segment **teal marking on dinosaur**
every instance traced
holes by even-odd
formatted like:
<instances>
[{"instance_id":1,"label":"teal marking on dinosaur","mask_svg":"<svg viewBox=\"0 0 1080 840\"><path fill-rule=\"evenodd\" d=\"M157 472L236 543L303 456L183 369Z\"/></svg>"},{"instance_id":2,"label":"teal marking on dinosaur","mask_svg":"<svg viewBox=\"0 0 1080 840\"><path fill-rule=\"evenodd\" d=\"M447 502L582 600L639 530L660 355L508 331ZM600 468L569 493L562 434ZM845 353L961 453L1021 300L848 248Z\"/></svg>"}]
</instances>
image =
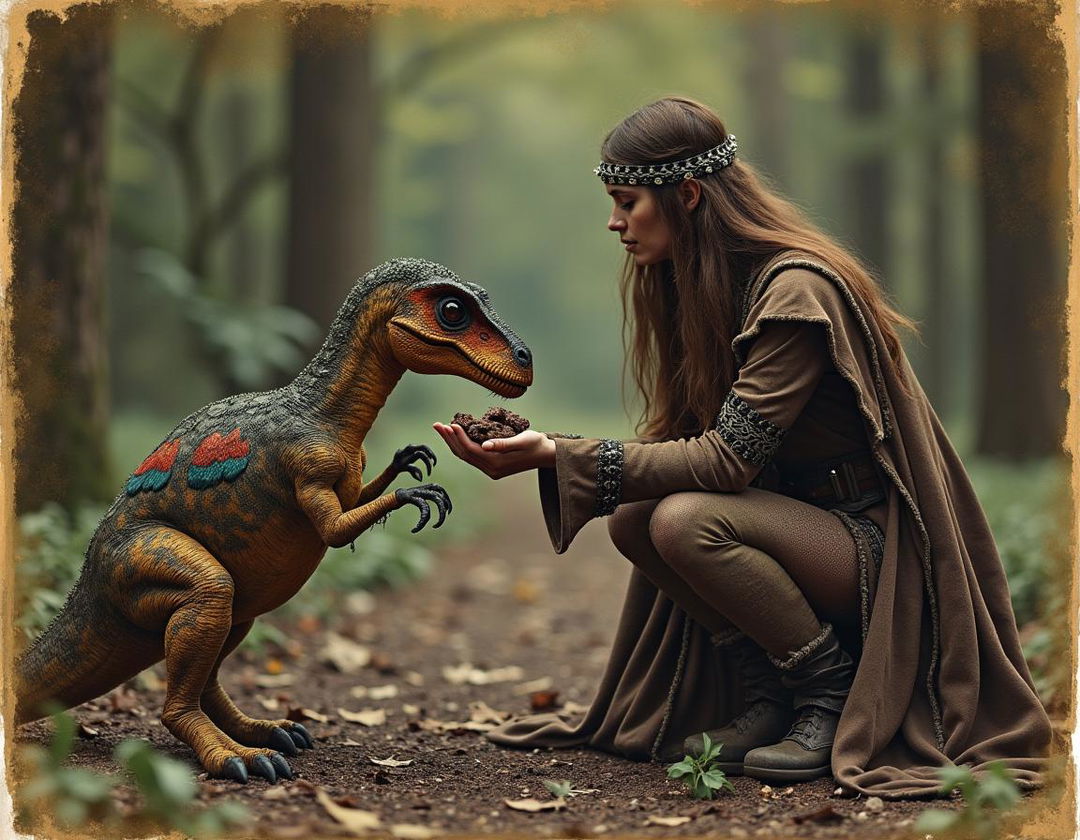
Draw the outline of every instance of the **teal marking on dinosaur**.
<instances>
[{"instance_id":1,"label":"teal marking on dinosaur","mask_svg":"<svg viewBox=\"0 0 1080 840\"><path fill-rule=\"evenodd\" d=\"M190 466L188 470L188 487L199 490L208 488L223 481L233 481L244 471L250 460L250 456L240 458L231 458L206 466Z\"/></svg>"}]
</instances>

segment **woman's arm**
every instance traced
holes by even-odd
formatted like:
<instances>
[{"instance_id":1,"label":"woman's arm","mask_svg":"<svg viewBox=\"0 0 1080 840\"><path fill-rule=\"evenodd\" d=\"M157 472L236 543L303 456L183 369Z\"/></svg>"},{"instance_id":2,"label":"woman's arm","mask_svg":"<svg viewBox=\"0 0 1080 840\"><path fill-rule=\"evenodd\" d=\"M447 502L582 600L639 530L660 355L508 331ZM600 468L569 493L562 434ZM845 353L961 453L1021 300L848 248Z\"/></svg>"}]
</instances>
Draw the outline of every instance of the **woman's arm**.
<instances>
[{"instance_id":1,"label":"woman's arm","mask_svg":"<svg viewBox=\"0 0 1080 840\"><path fill-rule=\"evenodd\" d=\"M555 551L563 552L588 519L612 513L619 504L663 496L682 491L738 492L746 488L779 447L787 430L792 426L830 365L823 326L805 322L769 321L747 350L747 357L711 428L698 437L653 443L624 442L611 440L555 440L555 469L540 471L540 490L546 521Z\"/></svg>"}]
</instances>

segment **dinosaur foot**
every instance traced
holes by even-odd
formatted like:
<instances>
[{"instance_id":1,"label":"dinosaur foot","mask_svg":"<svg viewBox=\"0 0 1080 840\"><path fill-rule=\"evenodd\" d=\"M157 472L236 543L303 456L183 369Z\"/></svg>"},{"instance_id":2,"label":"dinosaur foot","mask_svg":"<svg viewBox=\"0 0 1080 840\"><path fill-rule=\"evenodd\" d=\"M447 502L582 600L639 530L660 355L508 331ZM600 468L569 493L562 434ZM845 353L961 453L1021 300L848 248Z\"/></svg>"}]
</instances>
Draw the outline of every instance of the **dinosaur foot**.
<instances>
[{"instance_id":1,"label":"dinosaur foot","mask_svg":"<svg viewBox=\"0 0 1080 840\"><path fill-rule=\"evenodd\" d=\"M299 723L290 721L290 725L286 731L289 736L296 746L301 749L314 749L314 744L313 738L305 727Z\"/></svg>"},{"instance_id":2,"label":"dinosaur foot","mask_svg":"<svg viewBox=\"0 0 1080 840\"><path fill-rule=\"evenodd\" d=\"M294 773L285 758L279 752L259 752L243 757L233 756L226 759L218 772L212 772L211 775L220 778L233 780L246 785L250 777L261 777L273 785L280 779L294 779Z\"/></svg>"}]
</instances>

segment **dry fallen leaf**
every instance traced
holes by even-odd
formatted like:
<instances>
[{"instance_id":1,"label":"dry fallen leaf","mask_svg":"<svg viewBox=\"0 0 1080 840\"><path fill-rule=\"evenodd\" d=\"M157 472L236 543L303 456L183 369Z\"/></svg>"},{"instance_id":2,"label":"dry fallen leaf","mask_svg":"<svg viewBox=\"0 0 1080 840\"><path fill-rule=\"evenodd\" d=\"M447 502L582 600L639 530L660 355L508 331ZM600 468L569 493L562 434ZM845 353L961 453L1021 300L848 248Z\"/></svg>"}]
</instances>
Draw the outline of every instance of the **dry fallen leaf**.
<instances>
[{"instance_id":1,"label":"dry fallen leaf","mask_svg":"<svg viewBox=\"0 0 1080 840\"><path fill-rule=\"evenodd\" d=\"M316 799L321 804L328 814L350 832L360 835L379 828L381 824L379 816L373 812L357 809L343 807L334 802L322 788L316 790Z\"/></svg>"},{"instance_id":2,"label":"dry fallen leaf","mask_svg":"<svg viewBox=\"0 0 1080 840\"><path fill-rule=\"evenodd\" d=\"M254 681L256 686L266 689L287 687L293 685L295 678L293 674L289 673L282 673L280 674L260 674L255 677Z\"/></svg>"},{"instance_id":3,"label":"dry fallen leaf","mask_svg":"<svg viewBox=\"0 0 1080 840\"><path fill-rule=\"evenodd\" d=\"M319 652L318 657L319 661L329 664L342 673L353 673L367 666L372 661L372 654L369 648L336 633L327 631L325 644Z\"/></svg>"},{"instance_id":4,"label":"dry fallen leaf","mask_svg":"<svg viewBox=\"0 0 1080 840\"><path fill-rule=\"evenodd\" d=\"M284 665L278 658L271 658L267 660L264 669L265 673L273 675L277 675L284 672Z\"/></svg>"},{"instance_id":5,"label":"dry fallen leaf","mask_svg":"<svg viewBox=\"0 0 1080 840\"><path fill-rule=\"evenodd\" d=\"M287 710L286 719L298 722L305 720L309 720L325 724L329 722L329 717L312 709L295 707Z\"/></svg>"},{"instance_id":6,"label":"dry fallen leaf","mask_svg":"<svg viewBox=\"0 0 1080 840\"><path fill-rule=\"evenodd\" d=\"M525 676L522 667L515 665L492 669L487 671L474 667L469 663L464 663L458 666L447 666L442 669L443 677L453 685L487 685L497 683L520 680Z\"/></svg>"},{"instance_id":7,"label":"dry fallen leaf","mask_svg":"<svg viewBox=\"0 0 1080 840\"><path fill-rule=\"evenodd\" d=\"M279 786L275 786L268 789L262 793L262 798L270 800L284 799L289 796L289 791L285 787Z\"/></svg>"},{"instance_id":8,"label":"dry fallen leaf","mask_svg":"<svg viewBox=\"0 0 1080 840\"><path fill-rule=\"evenodd\" d=\"M515 693L523 695L527 695L551 689L553 685L553 679L549 676L545 676L515 686Z\"/></svg>"},{"instance_id":9,"label":"dry fallen leaf","mask_svg":"<svg viewBox=\"0 0 1080 840\"><path fill-rule=\"evenodd\" d=\"M373 700L380 700L391 699L398 696L399 691L397 685L393 684L387 684L389 685L371 687L369 690L369 697Z\"/></svg>"},{"instance_id":10,"label":"dry fallen leaf","mask_svg":"<svg viewBox=\"0 0 1080 840\"><path fill-rule=\"evenodd\" d=\"M369 758L372 764L390 767L398 767L411 765L414 760L398 760L392 757L384 759Z\"/></svg>"},{"instance_id":11,"label":"dry fallen leaf","mask_svg":"<svg viewBox=\"0 0 1080 840\"><path fill-rule=\"evenodd\" d=\"M390 827L390 832L394 837L401 838L401 840L427 840L436 836L436 832L431 829L424 826L411 824L395 824Z\"/></svg>"},{"instance_id":12,"label":"dry fallen leaf","mask_svg":"<svg viewBox=\"0 0 1080 840\"><path fill-rule=\"evenodd\" d=\"M552 810L564 810L566 806L565 800L557 799L545 801L540 801L534 798L528 798L521 800L514 800L504 799L505 805L511 809L529 812L536 812Z\"/></svg>"},{"instance_id":13,"label":"dry fallen leaf","mask_svg":"<svg viewBox=\"0 0 1080 840\"><path fill-rule=\"evenodd\" d=\"M589 707L578 703L574 701L565 701L560 710L560 714L570 714L583 713L587 712Z\"/></svg>"},{"instance_id":14,"label":"dry fallen leaf","mask_svg":"<svg viewBox=\"0 0 1080 840\"><path fill-rule=\"evenodd\" d=\"M541 591L539 586L533 581L523 578L515 581L512 591L512 595L515 601L522 604L532 604L537 601Z\"/></svg>"},{"instance_id":15,"label":"dry fallen leaf","mask_svg":"<svg viewBox=\"0 0 1080 840\"><path fill-rule=\"evenodd\" d=\"M342 708L338 708L337 712L344 720L366 726L379 726L385 724L386 720L386 711L383 709L368 709L357 712L353 712Z\"/></svg>"},{"instance_id":16,"label":"dry fallen leaf","mask_svg":"<svg viewBox=\"0 0 1080 840\"><path fill-rule=\"evenodd\" d=\"M645 821L644 825L655 825L667 827L675 827L689 822L692 818L685 816L664 817L653 815L649 815Z\"/></svg>"},{"instance_id":17,"label":"dry fallen leaf","mask_svg":"<svg viewBox=\"0 0 1080 840\"><path fill-rule=\"evenodd\" d=\"M470 722L487 724L488 723L497 725L505 721L510 717L510 713L495 710L482 701L473 701L469 703L470 713Z\"/></svg>"},{"instance_id":18,"label":"dry fallen leaf","mask_svg":"<svg viewBox=\"0 0 1080 840\"><path fill-rule=\"evenodd\" d=\"M340 742L340 745L347 746L364 746L360 743L350 738L346 738L344 741Z\"/></svg>"},{"instance_id":19,"label":"dry fallen leaf","mask_svg":"<svg viewBox=\"0 0 1080 840\"><path fill-rule=\"evenodd\" d=\"M404 678L407 683L415 687L420 687L424 685L424 678L422 674L414 671L408 671L404 673Z\"/></svg>"},{"instance_id":20,"label":"dry fallen leaf","mask_svg":"<svg viewBox=\"0 0 1080 840\"><path fill-rule=\"evenodd\" d=\"M530 707L532 711L537 712L547 711L556 707L560 691L555 690L534 691L530 696Z\"/></svg>"},{"instance_id":21,"label":"dry fallen leaf","mask_svg":"<svg viewBox=\"0 0 1080 840\"><path fill-rule=\"evenodd\" d=\"M276 698L269 698L263 695L256 695L255 699L262 707L268 711L278 711L281 707L281 702Z\"/></svg>"},{"instance_id":22,"label":"dry fallen leaf","mask_svg":"<svg viewBox=\"0 0 1080 840\"><path fill-rule=\"evenodd\" d=\"M414 704L402 704L401 710L403 714L411 716L419 715L421 712L421 707Z\"/></svg>"}]
</instances>

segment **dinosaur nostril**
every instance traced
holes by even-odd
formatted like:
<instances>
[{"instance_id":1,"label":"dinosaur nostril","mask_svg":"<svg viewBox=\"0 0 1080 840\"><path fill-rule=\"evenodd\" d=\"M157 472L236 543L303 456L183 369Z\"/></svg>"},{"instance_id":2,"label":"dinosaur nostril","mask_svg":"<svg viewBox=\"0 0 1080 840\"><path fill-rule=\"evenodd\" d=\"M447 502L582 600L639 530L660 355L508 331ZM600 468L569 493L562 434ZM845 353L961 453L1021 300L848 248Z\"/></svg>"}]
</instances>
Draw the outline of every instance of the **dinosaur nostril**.
<instances>
[{"instance_id":1,"label":"dinosaur nostril","mask_svg":"<svg viewBox=\"0 0 1080 840\"><path fill-rule=\"evenodd\" d=\"M516 361L523 367L527 367L531 366L531 361L532 359L530 351L524 347L519 347L515 349L513 354Z\"/></svg>"}]
</instances>

